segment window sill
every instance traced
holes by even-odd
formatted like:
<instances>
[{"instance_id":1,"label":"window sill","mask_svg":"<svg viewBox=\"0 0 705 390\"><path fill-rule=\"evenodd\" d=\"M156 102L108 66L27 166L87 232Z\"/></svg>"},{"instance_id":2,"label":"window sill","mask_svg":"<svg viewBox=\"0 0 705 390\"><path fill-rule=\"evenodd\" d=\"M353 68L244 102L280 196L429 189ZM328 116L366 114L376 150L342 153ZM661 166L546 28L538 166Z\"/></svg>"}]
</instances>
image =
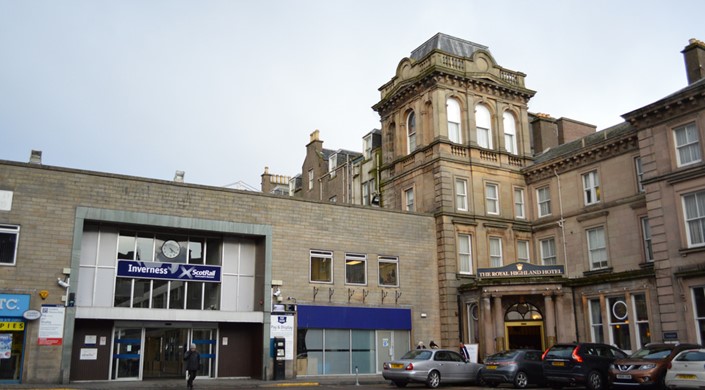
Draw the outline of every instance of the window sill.
<instances>
[{"instance_id":1,"label":"window sill","mask_svg":"<svg viewBox=\"0 0 705 390\"><path fill-rule=\"evenodd\" d=\"M687 248L681 249L679 250L679 254L683 257L687 257L688 254L696 253L701 252L705 252L705 246L701 246L697 247Z\"/></svg>"},{"instance_id":2,"label":"window sill","mask_svg":"<svg viewBox=\"0 0 705 390\"><path fill-rule=\"evenodd\" d=\"M585 276L589 276L605 274L611 273L613 272L613 268L611 267L606 267L608 268L604 268L596 270L587 271L582 274Z\"/></svg>"}]
</instances>

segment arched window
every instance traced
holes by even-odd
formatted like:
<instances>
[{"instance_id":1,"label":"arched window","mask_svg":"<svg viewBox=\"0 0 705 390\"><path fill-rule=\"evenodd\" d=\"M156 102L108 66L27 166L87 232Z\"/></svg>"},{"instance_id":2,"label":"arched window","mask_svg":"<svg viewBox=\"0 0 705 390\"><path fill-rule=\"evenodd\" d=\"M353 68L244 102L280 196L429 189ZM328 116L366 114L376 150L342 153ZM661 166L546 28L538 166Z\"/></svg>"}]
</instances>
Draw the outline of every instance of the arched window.
<instances>
[{"instance_id":1,"label":"arched window","mask_svg":"<svg viewBox=\"0 0 705 390\"><path fill-rule=\"evenodd\" d=\"M492 148L491 119L491 115L489 109L484 105L481 104L477 105L475 110L476 120L476 124L477 142L480 147L491 149Z\"/></svg>"},{"instance_id":2,"label":"arched window","mask_svg":"<svg viewBox=\"0 0 705 390\"><path fill-rule=\"evenodd\" d=\"M462 143L461 122L461 114L460 105L457 99L453 98L448 98L446 106L447 107L448 129L448 136L450 141L454 143Z\"/></svg>"},{"instance_id":3,"label":"arched window","mask_svg":"<svg viewBox=\"0 0 705 390\"><path fill-rule=\"evenodd\" d=\"M517 147L516 126L516 122L514 114L506 110L503 114L504 140L505 144L505 150L510 153L514 154L518 154Z\"/></svg>"},{"instance_id":4,"label":"arched window","mask_svg":"<svg viewBox=\"0 0 705 390\"><path fill-rule=\"evenodd\" d=\"M536 321L544 319L543 318L542 314L536 306L530 303L523 302L519 302L509 307L506 312L505 317L505 321L530 321L532 320Z\"/></svg>"},{"instance_id":5,"label":"arched window","mask_svg":"<svg viewBox=\"0 0 705 390\"><path fill-rule=\"evenodd\" d=\"M416 131L415 114L412 110L408 115L407 120L407 148L408 148L407 152L409 153L413 152L416 148Z\"/></svg>"}]
</instances>

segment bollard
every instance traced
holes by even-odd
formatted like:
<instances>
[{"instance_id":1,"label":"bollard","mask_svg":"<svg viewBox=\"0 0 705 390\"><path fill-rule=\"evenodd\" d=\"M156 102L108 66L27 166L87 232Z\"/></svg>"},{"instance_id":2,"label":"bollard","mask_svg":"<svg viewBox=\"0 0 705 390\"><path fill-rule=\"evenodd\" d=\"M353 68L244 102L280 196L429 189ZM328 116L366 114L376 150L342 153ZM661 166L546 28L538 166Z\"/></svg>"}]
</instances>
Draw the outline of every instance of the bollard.
<instances>
[{"instance_id":1,"label":"bollard","mask_svg":"<svg viewBox=\"0 0 705 390\"><path fill-rule=\"evenodd\" d=\"M358 368L356 365L355 370L356 380L356 384L354 385L359 386L360 386L358 376Z\"/></svg>"}]
</instances>

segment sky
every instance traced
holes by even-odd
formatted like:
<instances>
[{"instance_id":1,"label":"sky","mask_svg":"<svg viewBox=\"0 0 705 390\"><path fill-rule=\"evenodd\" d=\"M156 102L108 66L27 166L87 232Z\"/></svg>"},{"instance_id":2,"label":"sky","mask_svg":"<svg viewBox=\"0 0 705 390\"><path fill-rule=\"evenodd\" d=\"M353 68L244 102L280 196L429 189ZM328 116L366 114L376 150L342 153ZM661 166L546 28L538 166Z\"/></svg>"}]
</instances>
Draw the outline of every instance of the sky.
<instances>
[{"instance_id":1,"label":"sky","mask_svg":"<svg viewBox=\"0 0 705 390\"><path fill-rule=\"evenodd\" d=\"M185 182L219 187L241 182L258 190L265 167L273 174L288 176L300 174L310 133L318 128L324 149L362 151L362 136L381 125L379 116L371 107L380 100L379 88L393 77L399 62L438 31L486 46L499 66L526 74L525 85L537 93L529 102L529 111L595 124L599 130L622 122L621 115L653 102L688 85L681 51L692 37L705 41L705 1L697 0L555 0L456 1L446 0L252 0L130 0L72 1L0 0L0 160L28 162L32 150L42 150L42 164L172 181L176 171L185 171Z\"/></svg>"}]
</instances>

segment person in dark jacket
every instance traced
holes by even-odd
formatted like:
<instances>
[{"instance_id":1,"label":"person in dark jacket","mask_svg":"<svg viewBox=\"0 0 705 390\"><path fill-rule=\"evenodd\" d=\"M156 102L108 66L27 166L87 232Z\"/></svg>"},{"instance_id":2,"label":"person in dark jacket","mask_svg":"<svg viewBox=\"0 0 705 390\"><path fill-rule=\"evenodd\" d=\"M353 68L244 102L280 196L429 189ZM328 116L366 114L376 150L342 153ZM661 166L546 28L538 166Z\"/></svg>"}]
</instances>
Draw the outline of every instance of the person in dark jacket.
<instances>
[{"instance_id":1,"label":"person in dark jacket","mask_svg":"<svg viewBox=\"0 0 705 390\"><path fill-rule=\"evenodd\" d=\"M196 345L192 343L190 346L190 350L185 353L184 357L185 365L185 369L187 370L188 374L187 386L189 389L193 389L193 382L196 376L197 372L200 368L200 354L196 349Z\"/></svg>"}]
</instances>

